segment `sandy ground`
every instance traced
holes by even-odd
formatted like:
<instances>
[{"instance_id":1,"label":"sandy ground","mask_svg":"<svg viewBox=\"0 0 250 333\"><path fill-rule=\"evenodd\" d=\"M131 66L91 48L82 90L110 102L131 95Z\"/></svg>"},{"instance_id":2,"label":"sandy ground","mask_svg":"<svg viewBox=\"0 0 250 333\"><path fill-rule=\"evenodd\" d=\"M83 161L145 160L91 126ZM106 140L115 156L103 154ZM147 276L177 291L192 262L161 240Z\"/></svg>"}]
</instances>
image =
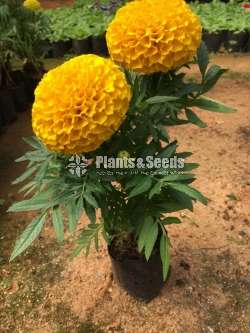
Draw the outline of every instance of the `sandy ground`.
<instances>
[{"instance_id":1,"label":"sandy ground","mask_svg":"<svg viewBox=\"0 0 250 333\"><path fill-rule=\"evenodd\" d=\"M199 115L209 125L205 130L190 126L171 128L170 133L173 138L178 138L181 150L194 151L192 161L199 162L198 179L195 185L211 200L208 207L197 204L194 213L186 212L182 214L184 224L168 227L173 245L171 259L172 272L170 279L158 297L148 304L138 302L129 296L115 284L112 278L110 262L104 245L99 254L93 251L87 259L82 255L71 262L67 257L72 245L68 240L62 248L56 245L49 221L46 229L31 249L11 264L7 262L16 237L34 214L7 214L3 212L10 203L19 198L15 188L10 186L10 180L14 179L24 166L11 162L27 148L21 141L21 136L27 136L31 133L29 113L20 114L19 118L0 138L0 197L6 200L1 212L0 223L0 333L89 333L93 332L158 333L250 333L250 204L250 179L249 175L250 129L249 97L250 87L250 57L227 57L227 63L219 58L217 62L221 62L232 69L209 95L237 108L238 113L225 115L199 111ZM228 197L232 193L236 200Z\"/></svg>"}]
</instances>

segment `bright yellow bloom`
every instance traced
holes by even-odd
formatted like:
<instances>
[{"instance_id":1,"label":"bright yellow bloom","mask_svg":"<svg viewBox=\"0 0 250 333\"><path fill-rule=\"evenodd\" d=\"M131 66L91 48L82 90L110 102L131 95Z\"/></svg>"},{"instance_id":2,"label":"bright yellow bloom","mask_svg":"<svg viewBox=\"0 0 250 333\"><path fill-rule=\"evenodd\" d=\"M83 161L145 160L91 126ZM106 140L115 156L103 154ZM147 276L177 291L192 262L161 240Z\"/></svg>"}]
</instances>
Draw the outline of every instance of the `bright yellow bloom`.
<instances>
[{"instance_id":1,"label":"bright yellow bloom","mask_svg":"<svg viewBox=\"0 0 250 333\"><path fill-rule=\"evenodd\" d=\"M135 0L127 4L119 10L110 25L107 32L107 43L110 54L113 60L127 68L142 73L166 72L186 63L193 58L200 43L201 39L201 27L199 19L191 10L184 0Z\"/></svg>"},{"instance_id":2,"label":"bright yellow bloom","mask_svg":"<svg viewBox=\"0 0 250 333\"><path fill-rule=\"evenodd\" d=\"M45 143L50 150L67 154L82 153L96 150L105 141L111 138L114 132L117 131L124 119L129 106L131 95L131 91L124 74L112 60L103 58L95 55L84 55L74 58L47 73L39 84L35 91L35 100L32 111L32 124L34 132L38 138Z\"/></svg>"},{"instance_id":3,"label":"bright yellow bloom","mask_svg":"<svg viewBox=\"0 0 250 333\"><path fill-rule=\"evenodd\" d=\"M23 2L23 6L27 8L27 9L34 10L34 11L42 8L41 7L41 6L39 1L37 0L26 0Z\"/></svg>"}]
</instances>

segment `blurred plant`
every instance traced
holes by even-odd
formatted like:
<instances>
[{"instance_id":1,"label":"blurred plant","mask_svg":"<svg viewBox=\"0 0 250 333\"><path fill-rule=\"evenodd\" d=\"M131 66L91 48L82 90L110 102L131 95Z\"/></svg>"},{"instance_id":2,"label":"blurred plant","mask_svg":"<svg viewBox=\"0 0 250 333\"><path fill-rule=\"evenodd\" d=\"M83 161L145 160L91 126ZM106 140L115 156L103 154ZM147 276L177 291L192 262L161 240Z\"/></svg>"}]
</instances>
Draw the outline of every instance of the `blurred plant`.
<instances>
[{"instance_id":1,"label":"blurred plant","mask_svg":"<svg viewBox=\"0 0 250 333\"><path fill-rule=\"evenodd\" d=\"M1 33L0 37L1 57L1 66L6 74L6 69L10 70L9 66L11 58L18 58L22 60L24 64L27 63L31 64L38 73L42 68L41 57L42 52L40 47L41 33L46 25L45 18L42 16L40 11L34 12L25 8L20 0L0 0L0 27Z\"/></svg>"},{"instance_id":2,"label":"blurred plant","mask_svg":"<svg viewBox=\"0 0 250 333\"><path fill-rule=\"evenodd\" d=\"M217 0L213 0L212 2L204 4L197 2L190 4L191 7L200 17L203 29L209 32L217 32L223 30L227 30L237 32L246 31L250 31L250 13L237 3L238 2L233 1L229 3L224 3Z\"/></svg>"},{"instance_id":3,"label":"blurred plant","mask_svg":"<svg viewBox=\"0 0 250 333\"><path fill-rule=\"evenodd\" d=\"M101 35L105 32L107 27L109 23L113 18L113 14L97 9L92 6L88 5L81 7L79 4L75 7L65 7L53 9L46 10L43 14L46 18L48 22L47 30L43 32L43 39L48 39L50 42L67 41L71 39L82 39L86 38L90 36L96 36Z\"/></svg>"}]
</instances>

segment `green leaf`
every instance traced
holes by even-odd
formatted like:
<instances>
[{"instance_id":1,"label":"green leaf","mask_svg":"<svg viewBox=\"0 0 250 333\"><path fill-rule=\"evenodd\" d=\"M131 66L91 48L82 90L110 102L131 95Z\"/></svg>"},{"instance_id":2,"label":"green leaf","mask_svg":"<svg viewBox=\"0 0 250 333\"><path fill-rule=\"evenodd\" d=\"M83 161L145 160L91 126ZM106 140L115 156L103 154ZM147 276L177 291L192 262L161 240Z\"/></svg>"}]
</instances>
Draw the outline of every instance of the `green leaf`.
<instances>
[{"instance_id":1,"label":"green leaf","mask_svg":"<svg viewBox=\"0 0 250 333\"><path fill-rule=\"evenodd\" d=\"M231 113L236 112L236 109L230 107L222 103L216 101L210 98L206 97L199 97L199 98L192 101L192 106L195 106L200 108L203 109L214 112L227 113Z\"/></svg>"},{"instance_id":2,"label":"green leaf","mask_svg":"<svg viewBox=\"0 0 250 333\"><path fill-rule=\"evenodd\" d=\"M92 205L88 204L89 203L85 201L84 207L85 209L85 211L88 217L92 224L93 222L93 225L96 221L96 213L95 209Z\"/></svg>"},{"instance_id":3,"label":"green leaf","mask_svg":"<svg viewBox=\"0 0 250 333\"><path fill-rule=\"evenodd\" d=\"M184 168L182 169L183 173L185 171L190 171L199 167L199 164L197 163L185 163Z\"/></svg>"},{"instance_id":4,"label":"green leaf","mask_svg":"<svg viewBox=\"0 0 250 333\"><path fill-rule=\"evenodd\" d=\"M23 141L32 147L37 150L42 150L40 149L44 147L43 146L41 142L34 136L30 136L32 137L27 137L23 138Z\"/></svg>"},{"instance_id":5,"label":"green leaf","mask_svg":"<svg viewBox=\"0 0 250 333\"><path fill-rule=\"evenodd\" d=\"M155 206L156 210L158 208L160 209L162 213L171 213L185 209L189 208L183 203L179 202L176 200L170 200L168 199L167 201L160 203L159 203L156 205Z\"/></svg>"},{"instance_id":6,"label":"green leaf","mask_svg":"<svg viewBox=\"0 0 250 333\"><path fill-rule=\"evenodd\" d=\"M52 221L54 228L55 232L58 242L62 242L64 238L64 227L63 218L61 210L62 209L58 206L56 206L52 208Z\"/></svg>"},{"instance_id":7,"label":"green leaf","mask_svg":"<svg viewBox=\"0 0 250 333\"><path fill-rule=\"evenodd\" d=\"M45 191L47 192L42 192L36 195L32 198L27 200L25 200L15 203L9 207L8 212L14 212L31 211L35 210L46 209L54 205L50 202L51 195L51 191Z\"/></svg>"},{"instance_id":8,"label":"green leaf","mask_svg":"<svg viewBox=\"0 0 250 333\"><path fill-rule=\"evenodd\" d=\"M152 184L152 180L151 177L147 177L149 176L145 177L132 189L132 190L129 194L128 198L130 199L131 198L139 195L148 191L150 188Z\"/></svg>"},{"instance_id":9,"label":"green leaf","mask_svg":"<svg viewBox=\"0 0 250 333\"><path fill-rule=\"evenodd\" d=\"M166 182L171 181L169 182L175 181L188 180L196 178L194 174L174 174L172 175L168 175L163 178L162 177L162 181L168 181Z\"/></svg>"},{"instance_id":10,"label":"green leaf","mask_svg":"<svg viewBox=\"0 0 250 333\"><path fill-rule=\"evenodd\" d=\"M163 184L161 182L157 182L152 188L149 193L149 199L151 199L154 195L159 194L160 194L161 190Z\"/></svg>"},{"instance_id":11,"label":"green leaf","mask_svg":"<svg viewBox=\"0 0 250 333\"><path fill-rule=\"evenodd\" d=\"M207 92L216 84L219 79L227 70L228 69L224 69L217 65L212 65L209 69L206 74L202 88L202 93L206 93Z\"/></svg>"},{"instance_id":12,"label":"green leaf","mask_svg":"<svg viewBox=\"0 0 250 333\"><path fill-rule=\"evenodd\" d=\"M179 100L179 97L169 96L155 96L153 97L152 97L146 100L146 103L151 104L164 103L168 102L177 101Z\"/></svg>"},{"instance_id":13,"label":"green leaf","mask_svg":"<svg viewBox=\"0 0 250 333\"><path fill-rule=\"evenodd\" d=\"M14 181L13 180L12 184L17 184L22 182L31 176L36 170L39 166L40 165L36 165L28 169L20 176Z\"/></svg>"},{"instance_id":14,"label":"green leaf","mask_svg":"<svg viewBox=\"0 0 250 333\"><path fill-rule=\"evenodd\" d=\"M198 191L190 186L189 186L185 184L177 183L173 183L167 182L168 186L176 190L184 193L190 197L199 201L205 205L207 205L208 201L209 200Z\"/></svg>"},{"instance_id":15,"label":"green leaf","mask_svg":"<svg viewBox=\"0 0 250 333\"><path fill-rule=\"evenodd\" d=\"M197 83L188 83L184 85L183 86L178 92L178 94L180 97L184 97L183 96L191 94L191 93L200 92L201 88L201 85Z\"/></svg>"},{"instance_id":16,"label":"green leaf","mask_svg":"<svg viewBox=\"0 0 250 333\"><path fill-rule=\"evenodd\" d=\"M45 221L46 215L44 214L36 218L32 221L21 235L17 242L11 255L10 260L11 261L14 259L24 251L26 250L28 246L30 246L33 241L37 238L41 231Z\"/></svg>"},{"instance_id":17,"label":"green leaf","mask_svg":"<svg viewBox=\"0 0 250 333\"><path fill-rule=\"evenodd\" d=\"M95 208L98 208L99 206L96 200L92 194L91 193L91 192L86 191L84 194L84 198L89 204Z\"/></svg>"},{"instance_id":18,"label":"green leaf","mask_svg":"<svg viewBox=\"0 0 250 333\"><path fill-rule=\"evenodd\" d=\"M150 230L150 229L154 223L154 221L152 217L151 216L147 216L145 219L139 234L138 243L138 248L139 252L142 252L143 248L144 249L148 234Z\"/></svg>"},{"instance_id":19,"label":"green leaf","mask_svg":"<svg viewBox=\"0 0 250 333\"><path fill-rule=\"evenodd\" d=\"M177 146L177 141L175 141L173 142L163 149L157 156L157 157L162 158L169 158L175 153Z\"/></svg>"},{"instance_id":20,"label":"green leaf","mask_svg":"<svg viewBox=\"0 0 250 333\"><path fill-rule=\"evenodd\" d=\"M48 159L44 161L41 165L35 176L35 180L39 182L42 182L44 178L49 167L49 164L50 160Z\"/></svg>"},{"instance_id":21,"label":"green leaf","mask_svg":"<svg viewBox=\"0 0 250 333\"><path fill-rule=\"evenodd\" d=\"M157 223L153 223L150 227L148 231L148 232L145 243L145 256L147 261L148 261L150 257L154 247L156 241L158 236L158 225Z\"/></svg>"},{"instance_id":22,"label":"green leaf","mask_svg":"<svg viewBox=\"0 0 250 333\"><path fill-rule=\"evenodd\" d=\"M145 177L142 175L136 175L132 177L127 181L127 183L125 185L125 189L126 191L135 186L142 181Z\"/></svg>"},{"instance_id":23,"label":"green leaf","mask_svg":"<svg viewBox=\"0 0 250 333\"><path fill-rule=\"evenodd\" d=\"M81 197L77 200L72 202L70 202L66 205L66 209L68 214L69 224L69 229L70 233L71 233L75 232L77 224L80 218L83 211L83 201Z\"/></svg>"},{"instance_id":24,"label":"green leaf","mask_svg":"<svg viewBox=\"0 0 250 333\"><path fill-rule=\"evenodd\" d=\"M159 137L160 140L164 140L163 141L168 143L170 138L169 137L166 127L162 126L158 126L157 128Z\"/></svg>"},{"instance_id":25,"label":"green leaf","mask_svg":"<svg viewBox=\"0 0 250 333\"><path fill-rule=\"evenodd\" d=\"M204 42L201 42L201 43L197 51L197 56L198 64L200 71L202 75L202 78L204 78L205 74L209 61L208 51L206 46Z\"/></svg>"},{"instance_id":26,"label":"green leaf","mask_svg":"<svg viewBox=\"0 0 250 333\"><path fill-rule=\"evenodd\" d=\"M163 225L176 224L180 224L182 222L179 218L175 217L167 217L159 222Z\"/></svg>"},{"instance_id":27,"label":"green leaf","mask_svg":"<svg viewBox=\"0 0 250 333\"><path fill-rule=\"evenodd\" d=\"M174 200L175 200L185 207L187 209L191 211L193 211L193 205L192 198L186 194L182 192L173 189L169 189L170 193Z\"/></svg>"},{"instance_id":28,"label":"green leaf","mask_svg":"<svg viewBox=\"0 0 250 333\"><path fill-rule=\"evenodd\" d=\"M191 123L195 124L196 125L201 128L203 128L207 127L207 124L202 121L194 112L190 110L186 110L185 113L187 117L187 118L190 122Z\"/></svg>"},{"instance_id":29,"label":"green leaf","mask_svg":"<svg viewBox=\"0 0 250 333\"><path fill-rule=\"evenodd\" d=\"M160 254L162 263L163 271L163 280L165 281L168 275L169 268L170 262L170 257L169 242L166 234L164 232L161 237L160 244Z\"/></svg>"},{"instance_id":30,"label":"green leaf","mask_svg":"<svg viewBox=\"0 0 250 333\"><path fill-rule=\"evenodd\" d=\"M89 251L92 241L96 242L95 243L96 249L98 249L97 239L99 234L99 232L103 227L104 226L100 223L96 224L89 224L82 232L80 236L77 241L78 246L73 250L71 254L71 258L73 258L77 255L83 250L85 250L85 254L88 255Z\"/></svg>"}]
</instances>

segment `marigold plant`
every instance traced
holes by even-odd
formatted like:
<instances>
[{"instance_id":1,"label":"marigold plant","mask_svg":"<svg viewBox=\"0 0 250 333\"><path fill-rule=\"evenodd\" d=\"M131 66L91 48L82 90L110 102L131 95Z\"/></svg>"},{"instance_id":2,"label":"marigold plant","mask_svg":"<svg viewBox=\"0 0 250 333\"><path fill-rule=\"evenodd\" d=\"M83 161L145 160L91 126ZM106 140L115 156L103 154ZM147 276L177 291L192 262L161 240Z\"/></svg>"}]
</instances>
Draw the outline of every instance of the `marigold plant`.
<instances>
[{"instance_id":1,"label":"marigold plant","mask_svg":"<svg viewBox=\"0 0 250 333\"><path fill-rule=\"evenodd\" d=\"M107 30L107 43L110 54L114 61L118 62L126 68L134 70L138 72L145 73L166 72L170 70L175 69L191 60L195 54L201 40L201 27L199 19L190 9L184 0L136 0L129 3L118 11L114 19Z\"/></svg>"},{"instance_id":2,"label":"marigold plant","mask_svg":"<svg viewBox=\"0 0 250 333\"><path fill-rule=\"evenodd\" d=\"M170 242L167 230L168 225L181 223L178 212L185 209L192 211L194 203L199 202L206 205L209 200L191 185L195 180L194 170L199 165L185 160L193 153L179 151L177 140L172 141L168 132L168 126L178 126L192 124L202 128L207 126L199 117L197 109L226 113L233 112L233 109L204 95L214 86L225 70L217 65L209 66L207 50L204 44L199 45L201 30L199 20L182 0L135 0L120 10L108 30L107 37L109 49L113 59L126 67L121 69L110 60L91 55L76 57L46 74L36 90L32 114L33 129L37 137L25 140L34 148L17 161L29 161L27 170L14 183L28 182L20 189L30 198L12 205L9 210L14 212L35 210L40 213L25 230L15 245L11 260L24 251L40 233L45 222L53 224L58 241L63 241L66 227L76 239L77 244L72 255L77 255L83 250L88 254L92 242L98 250L98 234L102 234L107 242L109 250L119 254L119 259L131 256L148 262L153 255L162 262L163 280L168 276L170 257ZM181 66L191 60L199 67L200 78L195 82ZM80 217L85 212L91 222L82 230L78 231L77 226ZM97 219L96 212L98 208L101 219Z\"/></svg>"},{"instance_id":3,"label":"marigold plant","mask_svg":"<svg viewBox=\"0 0 250 333\"><path fill-rule=\"evenodd\" d=\"M130 98L131 94L129 86L122 71L110 60L93 55L83 55L70 60L66 62L62 65L48 72L41 81L35 91L35 100L32 111L32 123L34 132L46 145L50 150L67 154L81 153L95 150L105 141L109 139L112 135L120 126L123 121L129 106Z\"/></svg>"}]
</instances>

